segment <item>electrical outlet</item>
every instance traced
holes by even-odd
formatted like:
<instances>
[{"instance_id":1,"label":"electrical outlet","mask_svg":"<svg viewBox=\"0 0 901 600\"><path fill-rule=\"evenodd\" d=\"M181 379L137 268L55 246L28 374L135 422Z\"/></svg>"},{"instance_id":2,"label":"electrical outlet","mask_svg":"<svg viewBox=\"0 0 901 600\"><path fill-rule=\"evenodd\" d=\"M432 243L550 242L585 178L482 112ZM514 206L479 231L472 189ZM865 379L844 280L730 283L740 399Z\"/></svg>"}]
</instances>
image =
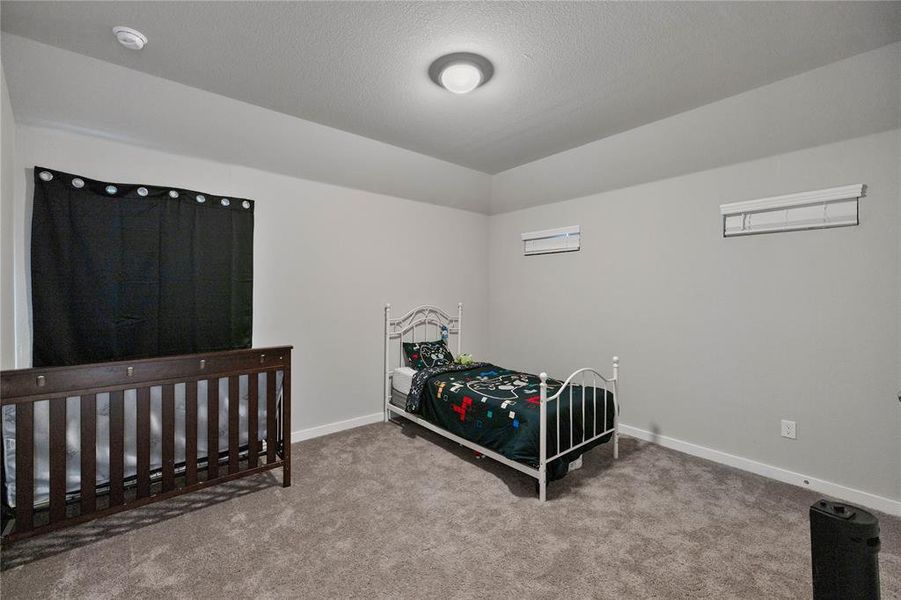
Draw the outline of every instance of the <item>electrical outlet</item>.
<instances>
[{"instance_id":1,"label":"electrical outlet","mask_svg":"<svg viewBox=\"0 0 901 600\"><path fill-rule=\"evenodd\" d=\"M781 420L781 436L786 438L793 439L797 439L797 426L795 421L787 420Z\"/></svg>"}]
</instances>

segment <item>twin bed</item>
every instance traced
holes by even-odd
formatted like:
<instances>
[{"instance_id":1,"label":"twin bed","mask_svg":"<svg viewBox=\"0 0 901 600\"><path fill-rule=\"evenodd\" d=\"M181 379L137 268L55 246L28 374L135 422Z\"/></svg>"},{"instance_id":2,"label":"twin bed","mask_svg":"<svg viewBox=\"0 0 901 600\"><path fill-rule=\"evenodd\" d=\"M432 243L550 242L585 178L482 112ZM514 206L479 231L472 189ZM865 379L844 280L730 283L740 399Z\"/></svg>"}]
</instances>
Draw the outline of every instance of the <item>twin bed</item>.
<instances>
[{"instance_id":1,"label":"twin bed","mask_svg":"<svg viewBox=\"0 0 901 600\"><path fill-rule=\"evenodd\" d=\"M507 369L488 363L455 364L436 356L413 356L419 369L409 368L411 350L435 347L421 342L446 341L455 334L457 357L462 350L462 306L460 302L456 317L432 305L419 306L398 318L391 318L390 303L385 308L385 372L384 405L386 421L393 415L407 419L536 479L540 501L546 501L547 482L564 476L572 465L580 464L582 453L612 439L614 459L618 457L618 427L619 405L617 399L618 357L613 359L612 377L589 367L578 369L563 381L551 379L544 372L537 376Z\"/></svg>"}]
</instances>

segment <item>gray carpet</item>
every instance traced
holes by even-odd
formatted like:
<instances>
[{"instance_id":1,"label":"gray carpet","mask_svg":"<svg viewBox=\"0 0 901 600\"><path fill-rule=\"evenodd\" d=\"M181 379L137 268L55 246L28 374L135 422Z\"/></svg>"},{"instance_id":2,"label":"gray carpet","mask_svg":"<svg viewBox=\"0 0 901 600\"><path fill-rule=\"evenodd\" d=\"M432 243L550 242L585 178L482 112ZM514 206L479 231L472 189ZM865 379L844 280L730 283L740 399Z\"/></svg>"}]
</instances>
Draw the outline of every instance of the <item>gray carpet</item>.
<instances>
[{"instance_id":1,"label":"gray carpet","mask_svg":"<svg viewBox=\"0 0 901 600\"><path fill-rule=\"evenodd\" d=\"M470 452L414 425L377 424L294 445L294 486L284 490L272 473L242 480L12 546L4 554L0 583L4 600L31 598L289 597L296 598L801 598L810 597L808 508L817 494L627 438L621 442L621 460L613 462L609 443L586 455L584 468L549 486L549 502L538 504L530 478L488 460L476 460ZM882 533L881 567L883 599L901 599L901 520L880 514Z\"/></svg>"}]
</instances>

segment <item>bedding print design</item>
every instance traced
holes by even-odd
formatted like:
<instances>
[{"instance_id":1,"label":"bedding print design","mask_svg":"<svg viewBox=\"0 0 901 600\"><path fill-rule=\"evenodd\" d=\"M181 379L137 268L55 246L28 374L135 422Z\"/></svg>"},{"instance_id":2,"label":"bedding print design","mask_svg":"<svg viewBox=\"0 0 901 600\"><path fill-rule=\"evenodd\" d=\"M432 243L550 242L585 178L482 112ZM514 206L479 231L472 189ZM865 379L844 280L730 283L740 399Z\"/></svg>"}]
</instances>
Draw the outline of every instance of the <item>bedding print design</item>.
<instances>
[{"instance_id":1,"label":"bedding print design","mask_svg":"<svg viewBox=\"0 0 901 600\"><path fill-rule=\"evenodd\" d=\"M443 340L431 342L407 342L403 343L403 348L409 364L414 369L419 370L436 366L453 363L454 359Z\"/></svg>"},{"instance_id":2,"label":"bedding print design","mask_svg":"<svg viewBox=\"0 0 901 600\"><path fill-rule=\"evenodd\" d=\"M509 400L516 400L518 397L517 390L521 389L528 386L527 380L519 374L509 374L501 375L488 379L481 379L486 376L491 372L480 374L480 378L475 381L471 381L466 384L469 389L475 393L492 399ZM526 393L538 393L537 389L526 390Z\"/></svg>"},{"instance_id":3,"label":"bedding print design","mask_svg":"<svg viewBox=\"0 0 901 600\"><path fill-rule=\"evenodd\" d=\"M450 432L495 451L510 459L534 466L538 465L540 422L540 379L535 375L504 369L488 363L476 363L469 365L440 365L419 371L413 378L405 409ZM559 407L561 424L567 424L560 429L560 451L582 443L582 386L572 386L574 401L570 409L568 391L564 392L565 400L548 403L548 456L557 455L557 412ZM612 427L615 407L612 393L608 393L605 411L604 388L585 387L586 400L584 422L588 437ZM566 466L588 449L609 439L609 435L566 454L549 466L550 478L554 479L565 474ZM558 392L562 384L559 380L547 379L549 397ZM568 423L570 410L574 416L571 440Z\"/></svg>"},{"instance_id":4,"label":"bedding print design","mask_svg":"<svg viewBox=\"0 0 901 600\"><path fill-rule=\"evenodd\" d=\"M433 377L447 373L458 372L492 367L492 365L485 363L475 363L470 365L462 365L452 364L435 366L423 369L417 371L412 380L410 390L408 394L405 409L407 412L418 413L420 406L420 400L427 382ZM434 383L437 391L439 383L445 383L441 387L442 393L449 382L443 380ZM451 386L448 392L453 391L454 385Z\"/></svg>"}]
</instances>

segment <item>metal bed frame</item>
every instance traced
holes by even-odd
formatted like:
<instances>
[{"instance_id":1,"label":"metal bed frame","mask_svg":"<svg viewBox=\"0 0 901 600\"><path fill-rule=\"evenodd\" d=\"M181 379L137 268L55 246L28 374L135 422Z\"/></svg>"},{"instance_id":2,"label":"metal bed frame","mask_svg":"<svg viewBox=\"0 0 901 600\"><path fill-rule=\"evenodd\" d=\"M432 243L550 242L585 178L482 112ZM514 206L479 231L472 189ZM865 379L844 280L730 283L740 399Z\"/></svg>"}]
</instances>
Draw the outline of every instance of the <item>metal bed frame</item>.
<instances>
[{"instance_id":1,"label":"metal bed frame","mask_svg":"<svg viewBox=\"0 0 901 600\"><path fill-rule=\"evenodd\" d=\"M619 358L614 355L612 363L612 376L608 377L591 367L580 368L570 374L556 393L547 397L547 372L540 373L540 417L539 464L537 468L510 459L498 453L452 433L392 403L392 389L391 342L397 340L398 367L404 364L402 342L407 341L424 341L438 339L444 326L450 335L456 335L457 355L462 350L463 305L461 301L455 317L434 305L421 305L397 318L391 318L391 304L385 304L384 355L385 372L384 389L384 421L388 421L392 413L422 426L434 432L530 476L537 480L540 502L546 502L547 476L547 464L604 436L612 434L614 460L618 458L618 425L620 408L617 391ZM597 415L597 394L599 381L604 392L604 431L597 431L594 422L591 438L585 430L585 408L587 402L591 402ZM559 431L569 426L572 441L574 401L582 404L582 430L585 436L581 442L561 450ZM550 426L555 426L558 434L556 448L548 449L547 436ZM611 387L614 406L612 426L607 423L607 398ZM548 424L548 407L551 402L558 402L555 421ZM568 397L569 415L561 420L560 402L565 402ZM574 394L574 388L581 385L581 394ZM593 392L585 392L588 382Z\"/></svg>"}]
</instances>

